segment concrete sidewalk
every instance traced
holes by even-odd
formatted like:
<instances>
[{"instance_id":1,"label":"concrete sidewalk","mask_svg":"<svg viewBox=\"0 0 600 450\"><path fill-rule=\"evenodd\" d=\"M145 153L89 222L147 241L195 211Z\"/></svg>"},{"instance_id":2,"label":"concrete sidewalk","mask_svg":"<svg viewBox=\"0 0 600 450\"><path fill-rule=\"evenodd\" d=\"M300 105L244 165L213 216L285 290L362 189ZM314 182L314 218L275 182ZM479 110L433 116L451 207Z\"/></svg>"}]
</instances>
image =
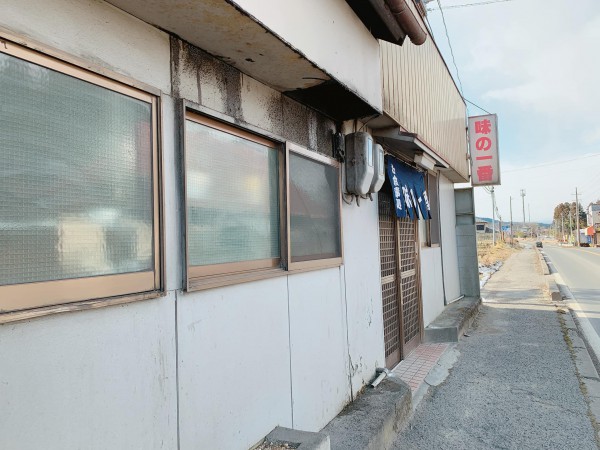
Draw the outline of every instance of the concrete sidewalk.
<instances>
[{"instance_id":1,"label":"concrete sidewalk","mask_svg":"<svg viewBox=\"0 0 600 450\"><path fill-rule=\"evenodd\" d=\"M461 355L444 383L433 389L430 397L423 401L404 432L399 435L394 445L395 449L543 449L596 449L597 445L588 405L580 387L575 361L575 353L567 344L563 333L567 334L562 316L544 293L545 283L539 259L533 249L526 249L514 254L486 285L482 293L484 303L468 335L457 344L456 349Z\"/></svg>"}]
</instances>

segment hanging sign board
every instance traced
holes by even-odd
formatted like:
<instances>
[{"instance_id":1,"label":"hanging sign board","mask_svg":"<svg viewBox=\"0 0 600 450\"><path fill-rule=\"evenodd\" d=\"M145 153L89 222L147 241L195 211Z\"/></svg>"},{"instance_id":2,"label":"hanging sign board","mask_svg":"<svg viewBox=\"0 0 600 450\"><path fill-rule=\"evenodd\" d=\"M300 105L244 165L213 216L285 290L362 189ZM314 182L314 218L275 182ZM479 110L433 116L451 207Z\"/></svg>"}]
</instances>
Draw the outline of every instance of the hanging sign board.
<instances>
[{"instance_id":1,"label":"hanging sign board","mask_svg":"<svg viewBox=\"0 0 600 450\"><path fill-rule=\"evenodd\" d=\"M498 147L497 114L469 117L469 142L471 159L472 186L479 186L500 185L500 171Z\"/></svg>"},{"instance_id":2,"label":"hanging sign board","mask_svg":"<svg viewBox=\"0 0 600 450\"><path fill-rule=\"evenodd\" d=\"M388 157L387 172L388 170L388 178L392 187L392 193L397 217L402 218L409 217L414 220L420 217L426 220L431 219L429 199L425 187L424 174L404 164L392 157Z\"/></svg>"}]
</instances>

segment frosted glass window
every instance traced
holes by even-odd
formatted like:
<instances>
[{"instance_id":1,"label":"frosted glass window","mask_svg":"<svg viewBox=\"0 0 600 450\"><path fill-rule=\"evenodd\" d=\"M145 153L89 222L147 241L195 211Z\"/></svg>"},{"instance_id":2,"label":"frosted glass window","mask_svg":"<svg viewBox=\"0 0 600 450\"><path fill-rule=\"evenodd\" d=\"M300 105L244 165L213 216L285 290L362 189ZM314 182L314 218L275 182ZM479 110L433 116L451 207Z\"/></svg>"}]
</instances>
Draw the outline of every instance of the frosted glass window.
<instances>
[{"instance_id":1,"label":"frosted glass window","mask_svg":"<svg viewBox=\"0 0 600 450\"><path fill-rule=\"evenodd\" d=\"M127 273L153 270L152 115L151 104L6 54L0 53L0 279L0 285L5 285Z\"/></svg>"},{"instance_id":2,"label":"frosted glass window","mask_svg":"<svg viewBox=\"0 0 600 450\"><path fill-rule=\"evenodd\" d=\"M438 212L438 201L439 195L437 177L427 173L427 192L429 197L431 218L428 222L429 230L429 240L431 245L440 243L440 222Z\"/></svg>"},{"instance_id":3,"label":"frosted glass window","mask_svg":"<svg viewBox=\"0 0 600 450\"><path fill-rule=\"evenodd\" d=\"M192 266L199 266L280 258L278 150L253 141L189 120L186 123L186 173L188 262Z\"/></svg>"},{"instance_id":4,"label":"frosted glass window","mask_svg":"<svg viewBox=\"0 0 600 450\"><path fill-rule=\"evenodd\" d=\"M291 262L296 262L319 259L341 257L341 248L339 198L339 173L337 168L312 160L300 155L290 152L289 162L290 222Z\"/></svg>"}]
</instances>

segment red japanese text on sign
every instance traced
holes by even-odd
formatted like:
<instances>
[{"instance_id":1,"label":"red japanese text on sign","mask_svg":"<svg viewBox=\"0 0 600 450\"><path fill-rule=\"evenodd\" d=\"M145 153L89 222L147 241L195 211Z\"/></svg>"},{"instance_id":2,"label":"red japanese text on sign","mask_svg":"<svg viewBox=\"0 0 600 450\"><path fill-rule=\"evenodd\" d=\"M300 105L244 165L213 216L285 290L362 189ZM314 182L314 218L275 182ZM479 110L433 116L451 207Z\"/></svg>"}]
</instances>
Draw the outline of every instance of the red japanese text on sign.
<instances>
[{"instance_id":1,"label":"red japanese text on sign","mask_svg":"<svg viewBox=\"0 0 600 450\"><path fill-rule=\"evenodd\" d=\"M498 154L497 115L486 115L486 116L469 117L469 143L471 151L471 164L472 186L485 185L496 185L500 184L500 172Z\"/></svg>"}]
</instances>

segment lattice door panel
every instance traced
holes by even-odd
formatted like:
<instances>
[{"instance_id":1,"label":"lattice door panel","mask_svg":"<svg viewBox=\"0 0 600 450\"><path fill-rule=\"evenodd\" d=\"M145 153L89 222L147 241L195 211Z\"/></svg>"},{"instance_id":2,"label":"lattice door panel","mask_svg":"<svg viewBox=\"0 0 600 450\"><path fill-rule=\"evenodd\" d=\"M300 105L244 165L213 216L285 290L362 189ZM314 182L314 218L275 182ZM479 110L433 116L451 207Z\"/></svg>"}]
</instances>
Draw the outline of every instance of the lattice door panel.
<instances>
[{"instance_id":1,"label":"lattice door panel","mask_svg":"<svg viewBox=\"0 0 600 450\"><path fill-rule=\"evenodd\" d=\"M397 220L398 226L398 246L400 250L400 293L401 303L403 356L405 356L420 343L421 331L421 303L418 279L416 248L416 229L417 223L407 218Z\"/></svg>"},{"instance_id":2,"label":"lattice door panel","mask_svg":"<svg viewBox=\"0 0 600 450\"><path fill-rule=\"evenodd\" d=\"M396 227L392 197L384 191L380 191L378 195L379 213L380 251L381 277L383 305L384 336L386 363L386 367L392 367L400 361L401 353L401 338L400 307L398 299L398 252Z\"/></svg>"}]
</instances>

